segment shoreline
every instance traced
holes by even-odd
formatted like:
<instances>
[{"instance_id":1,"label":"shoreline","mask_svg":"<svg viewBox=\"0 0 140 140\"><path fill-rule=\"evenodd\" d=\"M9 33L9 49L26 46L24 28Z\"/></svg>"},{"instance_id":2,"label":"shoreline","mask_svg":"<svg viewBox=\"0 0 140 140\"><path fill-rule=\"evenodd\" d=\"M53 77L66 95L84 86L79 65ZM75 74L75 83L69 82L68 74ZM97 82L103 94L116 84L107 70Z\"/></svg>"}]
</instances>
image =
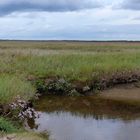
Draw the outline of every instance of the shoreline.
<instances>
[{"instance_id":1,"label":"shoreline","mask_svg":"<svg viewBox=\"0 0 140 140\"><path fill-rule=\"evenodd\" d=\"M108 90L106 89L111 89L117 86L121 85L123 86L131 84L135 84L136 87L140 87L140 83L139 85L140 79L140 72L138 71L127 71L123 72L118 72L111 75L101 76L103 77L98 77L92 80L81 81L75 80L71 81L64 79L66 78L57 77L39 78L28 78L28 80L32 82L35 86L37 90L37 93L44 94L44 92L47 96L47 93L50 94L52 93L52 95L64 95L73 96L78 94L79 95L92 95L101 91Z\"/></svg>"}]
</instances>

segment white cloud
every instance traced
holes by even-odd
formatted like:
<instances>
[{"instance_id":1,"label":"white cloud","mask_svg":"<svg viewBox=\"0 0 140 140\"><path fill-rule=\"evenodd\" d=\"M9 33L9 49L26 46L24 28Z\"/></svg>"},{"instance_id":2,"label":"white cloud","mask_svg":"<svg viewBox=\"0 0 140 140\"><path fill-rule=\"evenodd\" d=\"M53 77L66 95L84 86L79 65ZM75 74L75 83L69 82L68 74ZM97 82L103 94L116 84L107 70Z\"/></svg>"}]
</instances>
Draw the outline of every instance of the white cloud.
<instances>
[{"instance_id":1,"label":"white cloud","mask_svg":"<svg viewBox=\"0 0 140 140\"><path fill-rule=\"evenodd\" d=\"M100 0L98 1L105 5L104 7L100 8L83 9L79 10L61 12L37 11L28 11L30 10L24 11L17 11L5 16L0 16L0 38L19 39L75 39L98 40L111 40L111 39L115 40L117 39L122 40L126 39L133 40L138 40L140 37L140 30L139 28L140 24L140 20L138 20L139 14L140 16L140 11L120 9L112 8L123 0L119 0L116 4L116 1L106 0Z\"/></svg>"}]
</instances>

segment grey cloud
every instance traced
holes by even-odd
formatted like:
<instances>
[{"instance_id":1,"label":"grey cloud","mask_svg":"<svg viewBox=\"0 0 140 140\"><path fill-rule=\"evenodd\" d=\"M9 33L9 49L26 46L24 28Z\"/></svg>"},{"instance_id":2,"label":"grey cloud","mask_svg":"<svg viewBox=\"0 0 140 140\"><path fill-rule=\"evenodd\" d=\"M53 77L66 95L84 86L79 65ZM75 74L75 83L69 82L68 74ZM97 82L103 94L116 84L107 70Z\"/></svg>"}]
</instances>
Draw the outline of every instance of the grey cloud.
<instances>
[{"instance_id":1,"label":"grey cloud","mask_svg":"<svg viewBox=\"0 0 140 140\"><path fill-rule=\"evenodd\" d=\"M101 7L101 4L96 0L64 0L1 0L0 3L0 15L4 15L9 14L13 12L28 11L40 11L57 12L74 11L85 9L88 9Z\"/></svg>"},{"instance_id":2,"label":"grey cloud","mask_svg":"<svg viewBox=\"0 0 140 140\"><path fill-rule=\"evenodd\" d=\"M124 2L122 4L121 8L135 10L140 10L140 0L124 0Z\"/></svg>"}]
</instances>

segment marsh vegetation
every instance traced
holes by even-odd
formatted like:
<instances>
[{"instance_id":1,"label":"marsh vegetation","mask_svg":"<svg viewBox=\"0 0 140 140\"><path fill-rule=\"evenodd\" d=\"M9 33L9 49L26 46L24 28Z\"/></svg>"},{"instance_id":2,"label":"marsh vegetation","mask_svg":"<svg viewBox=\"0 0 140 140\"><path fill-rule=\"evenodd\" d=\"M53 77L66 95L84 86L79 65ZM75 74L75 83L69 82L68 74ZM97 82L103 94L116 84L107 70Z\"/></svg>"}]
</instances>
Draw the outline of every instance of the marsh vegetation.
<instances>
[{"instance_id":1,"label":"marsh vegetation","mask_svg":"<svg viewBox=\"0 0 140 140\"><path fill-rule=\"evenodd\" d=\"M87 42L65 41L48 42L42 41L0 41L0 104L1 108L15 101L18 95L22 99L26 101L33 99L33 98L37 92L45 93L62 93L68 95L83 95L95 93L100 90L107 89L119 84L138 83L140 79L140 42Z\"/></svg>"}]
</instances>

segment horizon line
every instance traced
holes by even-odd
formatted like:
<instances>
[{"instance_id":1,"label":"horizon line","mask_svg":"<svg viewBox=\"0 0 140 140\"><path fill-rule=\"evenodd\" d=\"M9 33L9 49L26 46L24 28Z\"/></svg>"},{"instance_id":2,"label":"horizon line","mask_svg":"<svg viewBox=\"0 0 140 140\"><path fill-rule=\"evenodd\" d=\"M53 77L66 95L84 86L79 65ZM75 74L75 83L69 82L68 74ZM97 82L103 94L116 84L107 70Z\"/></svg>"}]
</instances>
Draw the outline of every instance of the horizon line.
<instances>
[{"instance_id":1,"label":"horizon line","mask_svg":"<svg viewBox=\"0 0 140 140\"><path fill-rule=\"evenodd\" d=\"M48 39L50 40L44 39L0 39L0 41L37 41L41 42L39 41L46 42L50 42L48 41L57 42L140 42L140 40L82 40L78 39L80 40L66 39L67 40L63 39L65 40L61 39L63 40L59 39Z\"/></svg>"}]
</instances>

